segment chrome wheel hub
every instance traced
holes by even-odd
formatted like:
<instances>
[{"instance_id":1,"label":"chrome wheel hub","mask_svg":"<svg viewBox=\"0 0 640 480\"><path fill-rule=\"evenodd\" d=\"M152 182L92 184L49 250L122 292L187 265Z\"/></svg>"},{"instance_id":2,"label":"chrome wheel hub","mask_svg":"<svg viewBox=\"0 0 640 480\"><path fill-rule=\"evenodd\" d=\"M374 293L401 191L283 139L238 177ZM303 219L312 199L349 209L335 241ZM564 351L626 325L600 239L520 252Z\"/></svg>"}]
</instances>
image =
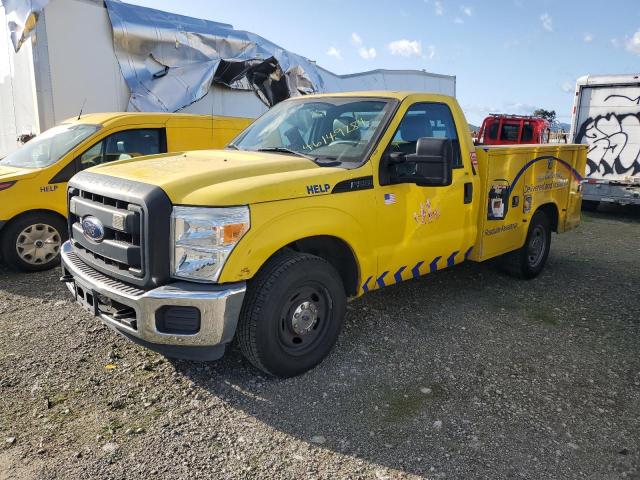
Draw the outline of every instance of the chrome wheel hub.
<instances>
[{"instance_id":1,"label":"chrome wheel hub","mask_svg":"<svg viewBox=\"0 0 640 480\"><path fill-rule=\"evenodd\" d=\"M27 227L18 235L16 243L16 250L20 259L29 264L36 265L41 265L47 263L58 255L62 243L60 234L54 227L42 223L38 223Z\"/></svg>"},{"instance_id":2,"label":"chrome wheel hub","mask_svg":"<svg viewBox=\"0 0 640 480\"><path fill-rule=\"evenodd\" d=\"M313 329L318 317L318 308L313 302L305 301L300 304L295 310L293 314L292 327L294 332L299 335L304 335Z\"/></svg>"}]
</instances>

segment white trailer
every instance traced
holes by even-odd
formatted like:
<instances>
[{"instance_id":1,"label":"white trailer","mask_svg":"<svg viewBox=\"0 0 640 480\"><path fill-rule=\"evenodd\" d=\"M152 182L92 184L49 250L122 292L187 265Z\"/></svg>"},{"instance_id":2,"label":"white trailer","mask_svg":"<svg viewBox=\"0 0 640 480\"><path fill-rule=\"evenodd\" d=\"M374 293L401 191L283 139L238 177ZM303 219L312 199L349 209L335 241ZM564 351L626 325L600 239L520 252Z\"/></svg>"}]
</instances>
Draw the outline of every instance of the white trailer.
<instances>
[{"instance_id":1,"label":"white trailer","mask_svg":"<svg viewBox=\"0 0 640 480\"><path fill-rule=\"evenodd\" d=\"M84 113L125 111L131 108L131 91L123 74L114 43L114 28L103 0L50 0L39 14L31 37L15 52L7 25L7 0L0 0L4 6L0 8L0 159L20 146L19 136L37 134L70 117L77 116L82 108ZM393 89L425 91L455 95L455 77L419 71L378 70L350 75L338 75L318 67L315 73L325 84L322 91ZM203 97L179 110L188 113L211 114L256 118L268 108L251 89L233 88L214 82ZM189 37L182 30L184 23L201 24L205 22L141 7L114 4L120 10L129 7L137 14L145 15L149 18L163 19L165 29L178 19L182 25L175 25L177 42ZM237 33L230 25L216 24ZM262 38L249 33L250 38ZM152 52L148 57L156 59Z\"/></svg>"},{"instance_id":2,"label":"white trailer","mask_svg":"<svg viewBox=\"0 0 640 480\"><path fill-rule=\"evenodd\" d=\"M622 75L584 76L578 79L574 101L571 131L570 135L574 143L583 143L589 145L586 176L583 195L583 208L595 210L601 202L620 204L633 204L640 205L640 74Z\"/></svg>"}]
</instances>

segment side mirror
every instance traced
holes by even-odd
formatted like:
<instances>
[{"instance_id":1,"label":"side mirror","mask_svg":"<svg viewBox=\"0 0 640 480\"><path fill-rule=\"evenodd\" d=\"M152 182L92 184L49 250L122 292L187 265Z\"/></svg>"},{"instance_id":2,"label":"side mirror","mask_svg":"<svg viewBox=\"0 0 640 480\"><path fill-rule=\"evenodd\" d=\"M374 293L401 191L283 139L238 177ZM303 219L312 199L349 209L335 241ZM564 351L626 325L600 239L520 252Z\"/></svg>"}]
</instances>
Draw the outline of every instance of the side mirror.
<instances>
[{"instance_id":1,"label":"side mirror","mask_svg":"<svg viewBox=\"0 0 640 480\"><path fill-rule=\"evenodd\" d=\"M453 145L451 139L423 137L417 140L416 153L407 155L395 162L391 161L392 168L394 163L397 163L393 177L395 182L400 183L414 183L420 186L446 186L452 183Z\"/></svg>"}]
</instances>

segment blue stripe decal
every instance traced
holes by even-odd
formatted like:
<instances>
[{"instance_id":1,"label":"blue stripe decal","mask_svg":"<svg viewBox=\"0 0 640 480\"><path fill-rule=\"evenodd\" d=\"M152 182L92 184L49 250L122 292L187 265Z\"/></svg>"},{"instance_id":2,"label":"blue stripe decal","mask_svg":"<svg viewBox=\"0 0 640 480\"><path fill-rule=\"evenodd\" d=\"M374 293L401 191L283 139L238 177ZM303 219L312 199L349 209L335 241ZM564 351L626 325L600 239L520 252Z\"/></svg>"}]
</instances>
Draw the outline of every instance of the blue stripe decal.
<instances>
[{"instance_id":1,"label":"blue stripe decal","mask_svg":"<svg viewBox=\"0 0 640 480\"><path fill-rule=\"evenodd\" d=\"M386 271L385 271L378 277L376 281L379 286L381 288L386 286L384 281L384 277L390 272Z\"/></svg>"},{"instance_id":2,"label":"blue stripe decal","mask_svg":"<svg viewBox=\"0 0 640 480\"><path fill-rule=\"evenodd\" d=\"M402 282L402 273L406 268L406 266L403 266L398 269L398 270L394 275L395 282L398 283Z\"/></svg>"},{"instance_id":3,"label":"blue stripe decal","mask_svg":"<svg viewBox=\"0 0 640 480\"><path fill-rule=\"evenodd\" d=\"M430 264L430 273L433 273L437 271L438 269L437 262L443 257L439 256L438 255Z\"/></svg>"},{"instance_id":4,"label":"blue stripe decal","mask_svg":"<svg viewBox=\"0 0 640 480\"><path fill-rule=\"evenodd\" d=\"M455 262L455 258L459 251L455 251L448 257L447 262L447 266L450 267L454 266Z\"/></svg>"},{"instance_id":5,"label":"blue stripe decal","mask_svg":"<svg viewBox=\"0 0 640 480\"><path fill-rule=\"evenodd\" d=\"M369 282L372 278L372 276L369 276L362 286L362 290L366 293L367 292L369 292L369 288L368 284Z\"/></svg>"},{"instance_id":6,"label":"blue stripe decal","mask_svg":"<svg viewBox=\"0 0 640 480\"><path fill-rule=\"evenodd\" d=\"M470 247L469 247L467 251L466 251L464 255L464 259L467 260L473 249L473 246L472 246Z\"/></svg>"},{"instance_id":7,"label":"blue stripe decal","mask_svg":"<svg viewBox=\"0 0 640 480\"><path fill-rule=\"evenodd\" d=\"M515 186L520 178L530 166L540 161L554 160L565 166L578 181L580 182L584 179L579 172L573 168L570 164L563 160L557 157L547 155L549 156L544 156L538 157L526 163L522 168L516 175L511 185L510 192L514 190Z\"/></svg>"},{"instance_id":8,"label":"blue stripe decal","mask_svg":"<svg viewBox=\"0 0 640 480\"><path fill-rule=\"evenodd\" d=\"M423 265L424 261L420 261L412 268L412 272L413 278L418 278L420 275L420 267Z\"/></svg>"}]
</instances>

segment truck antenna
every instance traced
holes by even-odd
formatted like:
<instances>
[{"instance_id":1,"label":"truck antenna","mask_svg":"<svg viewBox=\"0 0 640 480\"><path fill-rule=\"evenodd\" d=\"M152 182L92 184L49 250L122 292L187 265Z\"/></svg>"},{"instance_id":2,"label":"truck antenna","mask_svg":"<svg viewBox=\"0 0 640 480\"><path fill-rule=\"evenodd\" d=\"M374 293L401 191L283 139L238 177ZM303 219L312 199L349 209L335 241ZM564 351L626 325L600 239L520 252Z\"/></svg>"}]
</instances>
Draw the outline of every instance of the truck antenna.
<instances>
[{"instance_id":1,"label":"truck antenna","mask_svg":"<svg viewBox=\"0 0 640 480\"><path fill-rule=\"evenodd\" d=\"M79 114L77 118L77 120L80 120L86 101L86 96L82 104Z\"/></svg>"}]
</instances>

